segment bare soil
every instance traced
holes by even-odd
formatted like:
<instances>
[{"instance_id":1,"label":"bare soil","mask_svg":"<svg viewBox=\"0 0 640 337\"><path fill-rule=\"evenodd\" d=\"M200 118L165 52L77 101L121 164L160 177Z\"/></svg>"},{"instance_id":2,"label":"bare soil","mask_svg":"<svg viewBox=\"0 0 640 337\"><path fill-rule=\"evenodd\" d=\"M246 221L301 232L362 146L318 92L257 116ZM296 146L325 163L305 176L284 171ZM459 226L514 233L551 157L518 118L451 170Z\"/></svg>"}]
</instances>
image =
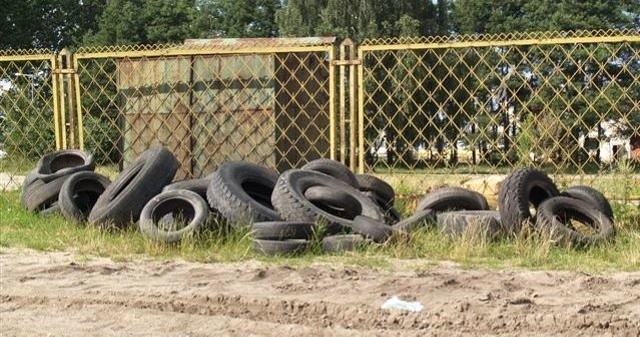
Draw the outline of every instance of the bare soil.
<instances>
[{"instance_id":1,"label":"bare soil","mask_svg":"<svg viewBox=\"0 0 640 337\"><path fill-rule=\"evenodd\" d=\"M538 336L548 335L640 336L640 272L597 275L570 272L511 270L466 270L448 262L418 269L401 260L393 271L322 264L299 267L269 265L256 261L228 264L206 264L181 261L153 261L117 262L104 258L85 258L66 252L41 252L3 248L0 252L0 336L63 336L111 335L196 336L220 335L243 336L351 336L498 335ZM381 304L393 295L422 302L424 310L418 313L379 309Z\"/></svg>"}]
</instances>

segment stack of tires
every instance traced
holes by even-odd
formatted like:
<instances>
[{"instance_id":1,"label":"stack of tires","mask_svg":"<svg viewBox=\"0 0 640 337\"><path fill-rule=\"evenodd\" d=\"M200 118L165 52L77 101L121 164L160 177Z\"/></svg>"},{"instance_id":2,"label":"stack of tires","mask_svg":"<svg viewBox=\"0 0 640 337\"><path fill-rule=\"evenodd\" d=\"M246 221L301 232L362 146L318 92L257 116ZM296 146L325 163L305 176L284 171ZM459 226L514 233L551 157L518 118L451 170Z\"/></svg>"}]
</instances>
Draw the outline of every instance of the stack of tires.
<instances>
[{"instance_id":1,"label":"stack of tires","mask_svg":"<svg viewBox=\"0 0 640 337\"><path fill-rule=\"evenodd\" d=\"M601 243L612 239L615 235L615 229L613 221L613 212L609 202L602 193L588 186L573 186L560 193L550 177L542 172L534 169L527 168L518 170L510 174L502 183L499 193L499 202L500 214L504 230L509 233L518 233L524 229L532 227L543 234L556 244L576 246L586 246Z\"/></svg>"},{"instance_id":2,"label":"stack of tires","mask_svg":"<svg viewBox=\"0 0 640 337\"><path fill-rule=\"evenodd\" d=\"M95 161L93 155L84 151L74 150L63 150L46 154L38 161L37 165L26 177L22 188L21 202L28 210L43 215L50 215L59 212L70 220L77 222L85 221L99 197L109 184L109 179L95 172Z\"/></svg>"},{"instance_id":3,"label":"stack of tires","mask_svg":"<svg viewBox=\"0 0 640 337\"><path fill-rule=\"evenodd\" d=\"M577 186L560 193L549 177L537 170L523 169L510 174L500 187L499 211L490 210L486 199L480 193L457 187L445 187L427 194L420 202L412 215L402 220L395 207L395 191L389 184L371 175L356 175L346 166L336 161L325 159L313 160L299 169L287 170L281 174L269 168L246 162L226 162L206 178L172 182L179 165L174 155L163 146L154 146L144 152L118 175L112 183L105 177L94 172L95 164L92 154L75 150L53 152L42 157L37 166L25 179L21 201L31 211L48 214L58 210L67 218L76 222L85 222L102 229L124 229L135 223L146 238L163 243L175 243L197 234L210 225L224 223L231 227L251 227L254 251L269 255L297 253L307 250L317 241L326 252L352 250L365 243L384 243L395 233L405 235L425 226L433 226L446 234L458 236L468 233L493 238L520 232L531 225L545 232L553 242L587 245L607 240L614 235L613 216L610 205L601 193L585 186ZM595 230L594 234L579 232L571 225L577 221Z\"/></svg>"},{"instance_id":4,"label":"stack of tires","mask_svg":"<svg viewBox=\"0 0 640 337\"><path fill-rule=\"evenodd\" d=\"M485 198L476 192L457 187L444 187L428 194L420 201L414 214L392 226L396 230L410 232L427 224L434 224L442 232L454 236L471 235L489 239L534 233L539 233L556 244L574 246L585 246L605 242L614 237L615 233L612 208L604 195L598 191L588 186L573 186L560 193L549 176L538 170L526 168L513 171L500 185L498 204L498 210L491 210Z\"/></svg>"}]
</instances>

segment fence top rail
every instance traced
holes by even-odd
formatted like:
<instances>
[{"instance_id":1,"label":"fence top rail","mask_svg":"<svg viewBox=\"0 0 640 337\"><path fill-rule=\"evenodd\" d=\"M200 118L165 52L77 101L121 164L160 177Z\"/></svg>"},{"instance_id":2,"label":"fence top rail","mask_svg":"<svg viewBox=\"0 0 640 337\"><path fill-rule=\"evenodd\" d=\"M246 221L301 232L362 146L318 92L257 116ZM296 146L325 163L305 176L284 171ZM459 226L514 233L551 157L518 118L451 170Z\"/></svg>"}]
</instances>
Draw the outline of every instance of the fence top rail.
<instances>
[{"instance_id":1,"label":"fence top rail","mask_svg":"<svg viewBox=\"0 0 640 337\"><path fill-rule=\"evenodd\" d=\"M361 46L423 44L447 44L449 45L459 43L510 43L514 41L553 40L551 43L559 43L559 41L574 39L575 38L590 38L594 40L599 38L603 41L608 40L607 38L625 36L640 36L640 28L632 29L585 30L565 31L548 31L526 32L519 32L492 34L476 34L454 35L425 36L376 38L366 39L359 45Z\"/></svg>"},{"instance_id":2,"label":"fence top rail","mask_svg":"<svg viewBox=\"0 0 640 337\"><path fill-rule=\"evenodd\" d=\"M179 56L219 54L248 54L298 52L317 52L328 51L335 46L336 37L307 37L305 38L261 38L239 39L187 39L184 44L125 45L80 47L74 54L76 58L113 58L136 57Z\"/></svg>"},{"instance_id":3,"label":"fence top rail","mask_svg":"<svg viewBox=\"0 0 640 337\"><path fill-rule=\"evenodd\" d=\"M0 62L15 61L26 61L45 60L49 60L55 57L55 53L48 49L5 49L0 51Z\"/></svg>"},{"instance_id":4,"label":"fence top rail","mask_svg":"<svg viewBox=\"0 0 640 337\"><path fill-rule=\"evenodd\" d=\"M27 56L44 55L49 56L54 53L53 52L52 50L48 49L0 49L0 57L9 56Z\"/></svg>"},{"instance_id":5,"label":"fence top rail","mask_svg":"<svg viewBox=\"0 0 640 337\"><path fill-rule=\"evenodd\" d=\"M462 42L440 43L427 43L375 45L366 45L359 48L360 51L377 51L429 49L460 48L487 47L525 46L540 45L578 44L609 43L640 42L640 35L624 35L626 36L604 37L565 38L549 39L536 39L516 40L494 41L476 41Z\"/></svg>"}]
</instances>

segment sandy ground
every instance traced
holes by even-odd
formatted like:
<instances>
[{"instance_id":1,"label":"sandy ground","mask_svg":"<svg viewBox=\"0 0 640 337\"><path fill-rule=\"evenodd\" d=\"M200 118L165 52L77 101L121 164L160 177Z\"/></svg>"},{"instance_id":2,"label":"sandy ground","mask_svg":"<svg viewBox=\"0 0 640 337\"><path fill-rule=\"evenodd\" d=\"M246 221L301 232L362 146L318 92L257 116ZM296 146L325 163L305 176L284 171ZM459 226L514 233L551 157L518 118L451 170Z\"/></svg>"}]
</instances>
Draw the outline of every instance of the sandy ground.
<instances>
[{"instance_id":1,"label":"sandy ground","mask_svg":"<svg viewBox=\"0 0 640 337\"><path fill-rule=\"evenodd\" d=\"M204 264L179 261L142 261L121 263L102 258L85 259L65 252L46 253L3 248L0 252L0 336L83 336L92 335L215 336L352 336L494 335L499 334L524 336L555 335L640 336L640 272L597 275L569 272L464 270L448 262L422 270L402 267L394 271L322 265L295 268L251 262L228 264ZM380 305L392 295L419 301L425 306L420 313L382 310Z\"/></svg>"},{"instance_id":2,"label":"sandy ground","mask_svg":"<svg viewBox=\"0 0 640 337\"><path fill-rule=\"evenodd\" d=\"M13 191L21 188L23 182L25 178L24 176L14 175L10 173L0 172L0 192L4 192Z\"/></svg>"}]
</instances>

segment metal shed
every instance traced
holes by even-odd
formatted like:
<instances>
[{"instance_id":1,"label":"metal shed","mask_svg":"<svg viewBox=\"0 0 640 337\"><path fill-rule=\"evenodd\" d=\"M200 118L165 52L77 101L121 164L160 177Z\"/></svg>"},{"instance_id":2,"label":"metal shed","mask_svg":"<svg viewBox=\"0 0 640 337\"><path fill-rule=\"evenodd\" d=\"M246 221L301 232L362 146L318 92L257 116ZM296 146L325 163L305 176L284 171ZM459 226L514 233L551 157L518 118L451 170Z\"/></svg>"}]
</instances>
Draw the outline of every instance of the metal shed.
<instances>
[{"instance_id":1,"label":"metal shed","mask_svg":"<svg viewBox=\"0 0 640 337\"><path fill-rule=\"evenodd\" d=\"M288 47L311 45L333 46L336 38L306 38L298 39L208 39L186 40L181 48L200 51L191 55L130 58L118 59L117 64L117 89L121 98L124 127L123 157L125 165L153 143L159 142L171 149L181 163L177 177L199 177L208 174L225 160L247 160L283 170L300 165L310 160L327 156L329 152L329 107L330 101L329 58L326 52L287 52Z\"/></svg>"}]
</instances>

